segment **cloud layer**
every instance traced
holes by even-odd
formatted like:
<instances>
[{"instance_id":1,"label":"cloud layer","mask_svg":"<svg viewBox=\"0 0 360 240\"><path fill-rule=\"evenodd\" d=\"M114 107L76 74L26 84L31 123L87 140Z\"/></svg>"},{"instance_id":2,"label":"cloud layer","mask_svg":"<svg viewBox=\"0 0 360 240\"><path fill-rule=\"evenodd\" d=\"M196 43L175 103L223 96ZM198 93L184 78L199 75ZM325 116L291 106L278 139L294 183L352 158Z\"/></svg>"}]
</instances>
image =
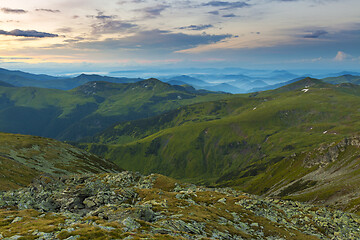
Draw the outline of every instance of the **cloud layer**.
<instances>
[{"instance_id":1,"label":"cloud layer","mask_svg":"<svg viewBox=\"0 0 360 240\"><path fill-rule=\"evenodd\" d=\"M128 37L118 38L111 38L100 41L95 41L78 43L77 47L83 48L106 49L137 49L143 51L151 51L172 52L180 50L192 48L200 45L209 44L215 43L232 37L232 35L228 34L213 35L205 34L193 34L175 33L173 32L155 29L156 30L142 31L138 32L134 35Z\"/></svg>"},{"instance_id":2,"label":"cloud layer","mask_svg":"<svg viewBox=\"0 0 360 240\"><path fill-rule=\"evenodd\" d=\"M3 2L0 8L0 50L3 56L10 56L19 59L31 57L34 62L54 61L107 62L113 61L117 62L132 61L174 59L179 59L183 62L195 59L224 59L224 64L272 64L277 61L282 62L304 62L308 60L314 65L327 63L338 64L359 63L360 49L360 28L359 17L360 1L356 0L201 0L194 1L186 0L120 0L112 1L90 0L79 0L75 1L65 0L37 1L17 0ZM317 59L315 63L312 59Z\"/></svg>"},{"instance_id":3,"label":"cloud layer","mask_svg":"<svg viewBox=\"0 0 360 240\"><path fill-rule=\"evenodd\" d=\"M44 38L51 37L49 38L58 37L58 35L44 32L39 32L35 30L26 30L14 29L16 30L8 31L0 30L0 35L4 35L20 37L24 37L39 38Z\"/></svg>"},{"instance_id":4,"label":"cloud layer","mask_svg":"<svg viewBox=\"0 0 360 240\"><path fill-rule=\"evenodd\" d=\"M8 14L22 14L27 13L27 11L23 9L19 9L5 8L1 8L1 11Z\"/></svg>"}]
</instances>

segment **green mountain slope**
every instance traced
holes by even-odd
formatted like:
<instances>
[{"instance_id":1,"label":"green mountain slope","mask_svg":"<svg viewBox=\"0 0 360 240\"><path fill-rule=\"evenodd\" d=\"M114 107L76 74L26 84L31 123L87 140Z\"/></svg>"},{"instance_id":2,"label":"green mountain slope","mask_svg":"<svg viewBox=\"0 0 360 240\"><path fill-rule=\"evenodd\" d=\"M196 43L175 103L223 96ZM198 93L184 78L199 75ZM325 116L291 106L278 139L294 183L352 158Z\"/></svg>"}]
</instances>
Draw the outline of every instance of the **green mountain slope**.
<instances>
[{"instance_id":1,"label":"green mountain slope","mask_svg":"<svg viewBox=\"0 0 360 240\"><path fill-rule=\"evenodd\" d=\"M104 76L94 74L88 75L90 74L82 74L78 76L71 78L62 78L43 81L31 81L25 82L20 86L27 86L47 88L64 90L68 90L72 89L89 82L99 81L103 81L115 83L132 83L140 81L144 80L143 79L137 78L124 78L126 77L121 78Z\"/></svg>"},{"instance_id":2,"label":"green mountain slope","mask_svg":"<svg viewBox=\"0 0 360 240\"><path fill-rule=\"evenodd\" d=\"M0 86L5 87L14 87L14 86L8 83L1 81L0 82Z\"/></svg>"},{"instance_id":3,"label":"green mountain slope","mask_svg":"<svg viewBox=\"0 0 360 240\"><path fill-rule=\"evenodd\" d=\"M67 144L50 139L25 135L0 133L0 191L21 187L29 184L32 180L40 175L57 176L76 174L101 173L112 172L114 173L122 171L117 165L91 154Z\"/></svg>"},{"instance_id":4,"label":"green mountain slope","mask_svg":"<svg viewBox=\"0 0 360 240\"><path fill-rule=\"evenodd\" d=\"M42 74L35 74L19 71L14 71L0 68L0 81L10 84L14 86L23 87L35 87L56 89L69 90L91 81L104 81L116 83L131 83L143 80L139 78L111 77L98 75L94 74L82 74L76 77L70 77L72 78L64 77L56 77L48 75Z\"/></svg>"},{"instance_id":5,"label":"green mountain slope","mask_svg":"<svg viewBox=\"0 0 360 240\"><path fill-rule=\"evenodd\" d=\"M360 124L358 120L360 116L360 86L345 84L337 85L327 84L315 79L307 78L302 80L272 91L242 95L232 99L192 105L180 108L175 111L153 118L128 122L117 125L94 138L95 143L81 144L87 149L95 153L105 156L124 168L139 171L146 173L157 172L177 178L214 184L238 187L249 192L262 193L266 192L265 184L261 184L260 176L271 167L284 162L287 157L318 148L320 144L338 141L360 130Z\"/></svg>"},{"instance_id":6,"label":"green mountain slope","mask_svg":"<svg viewBox=\"0 0 360 240\"><path fill-rule=\"evenodd\" d=\"M173 86L154 79L150 79L134 83L120 84L104 82L93 82L87 83L75 89L67 91L29 87L14 88L6 87L0 87L0 131L43 136L64 140L74 140L93 135L117 122L142 118L156 115L183 105L215 99L230 97L230 95L194 91L184 87L178 86Z\"/></svg>"},{"instance_id":7,"label":"green mountain slope","mask_svg":"<svg viewBox=\"0 0 360 240\"><path fill-rule=\"evenodd\" d=\"M268 196L282 197L288 199L304 201L325 205L331 205L342 209L360 214L360 174L359 176L360 168L360 136L351 136L328 144L324 144L310 151L299 152L283 159L275 164L270 165L262 172L245 184L247 191ZM218 182L224 186L228 184L235 186L237 181L242 181L237 172L234 172L226 176L223 176Z\"/></svg>"},{"instance_id":8,"label":"green mountain slope","mask_svg":"<svg viewBox=\"0 0 360 240\"><path fill-rule=\"evenodd\" d=\"M322 79L322 81L333 84L347 83L351 83L359 85L360 83L360 76L356 76L348 74L346 75L344 75L336 77L330 77Z\"/></svg>"}]
</instances>

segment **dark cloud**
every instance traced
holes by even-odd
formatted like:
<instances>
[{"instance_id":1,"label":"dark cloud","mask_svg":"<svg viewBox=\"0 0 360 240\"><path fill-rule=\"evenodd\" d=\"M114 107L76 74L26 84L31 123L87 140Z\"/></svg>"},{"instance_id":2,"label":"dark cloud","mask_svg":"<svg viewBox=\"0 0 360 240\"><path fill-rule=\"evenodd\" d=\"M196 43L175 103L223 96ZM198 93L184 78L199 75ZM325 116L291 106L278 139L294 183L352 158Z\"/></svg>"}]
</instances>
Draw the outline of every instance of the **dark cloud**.
<instances>
[{"instance_id":1,"label":"dark cloud","mask_svg":"<svg viewBox=\"0 0 360 240\"><path fill-rule=\"evenodd\" d=\"M170 52L182 50L192 48L201 45L209 44L219 42L232 37L232 35L228 34L219 35L199 34L193 35L181 33L176 33L168 31L156 30L149 31L145 31L139 32L132 36L121 38L116 39L112 38L102 41L84 42L78 43L76 46L80 48L101 49L99 50L109 49L107 50L124 49L135 49L153 51L160 51Z\"/></svg>"},{"instance_id":2,"label":"dark cloud","mask_svg":"<svg viewBox=\"0 0 360 240\"><path fill-rule=\"evenodd\" d=\"M136 11L139 11L144 12L146 16L144 17L149 18L154 18L160 16L163 11L170 7L167 5L155 5L157 6L143 8Z\"/></svg>"},{"instance_id":3,"label":"dark cloud","mask_svg":"<svg viewBox=\"0 0 360 240\"><path fill-rule=\"evenodd\" d=\"M219 11L211 11L207 13L214 15L219 15Z\"/></svg>"},{"instance_id":4,"label":"dark cloud","mask_svg":"<svg viewBox=\"0 0 360 240\"><path fill-rule=\"evenodd\" d=\"M249 7L250 5L248 3L241 1L232 2L224 1L212 1L202 4L203 6L220 7L221 10L228 10L232 9L239 8Z\"/></svg>"},{"instance_id":5,"label":"dark cloud","mask_svg":"<svg viewBox=\"0 0 360 240\"><path fill-rule=\"evenodd\" d=\"M97 15L88 15L85 17L92 18L93 18L101 20L107 20L112 19L118 17L115 15L105 15L104 12L100 11L99 10Z\"/></svg>"},{"instance_id":6,"label":"dark cloud","mask_svg":"<svg viewBox=\"0 0 360 240\"><path fill-rule=\"evenodd\" d=\"M117 16L111 15L105 15L101 13L96 16L95 17L95 18L100 19L112 19Z\"/></svg>"},{"instance_id":7,"label":"dark cloud","mask_svg":"<svg viewBox=\"0 0 360 240\"><path fill-rule=\"evenodd\" d=\"M323 30L317 30L315 31L310 33L303 36L305 38L319 38L321 36L328 34L328 32Z\"/></svg>"},{"instance_id":8,"label":"dark cloud","mask_svg":"<svg viewBox=\"0 0 360 240\"><path fill-rule=\"evenodd\" d=\"M39 32L35 30L24 30L14 29L16 30L8 31L0 30L0 35L17 36L23 37L38 38L54 37L58 37L58 35L57 34L53 34L44 32Z\"/></svg>"},{"instance_id":9,"label":"dark cloud","mask_svg":"<svg viewBox=\"0 0 360 240\"><path fill-rule=\"evenodd\" d=\"M231 18L236 17L236 15L231 13L232 14L228 14L222 15L222 17L227 18Z\"/></svg>"},{"instance_id":10,"label":"dark cloud","mask_svg":"<svg viewBox=\"0 0 360 240\"><path fill-rule=\"evenodd\" d=\"M36 11L46 12L55 13L59 13L60 11L60 10L46 9L42 9L44 8L40 9L36 9Z\"/></svg>"},{"instance_id":11,"label":"dark cloud","mask_svg":"<svg viewBox=\"0 0 360 240\"><path fill-rule=\"evenodd\" d=\"M129 32L129 30L131 30L135 29L138 25L128 22L124 21L116 20L112 21L107 21L105 22L92 25L93 29L93 33L100 34L112 33L123 32Z\"/></svg>"},{"instance_id":12,"label":"dark cloud","mask_svg":"<svg viewBox=\"0 0 360 240\"><path fill-rule=\"evenodd\" d=\"M5 8L1 8L1 11L5 13L11 13L9 14L13 13L18 14L22 14L27 13L27 11L22 9L17 9Z\"/></svg>"},{"instance_id":13,"label":"dark cloud","mask_svg":"<svg viewBox=\"0 0 360 240\"><path fill-rule=\"evenodd\" d=\"M195 30L204 30L210 28L214 27L213 26L212 24L208 24L204 25L191 25L183 27L178 28L181 29Z\"/></svg>"}]
</instances>

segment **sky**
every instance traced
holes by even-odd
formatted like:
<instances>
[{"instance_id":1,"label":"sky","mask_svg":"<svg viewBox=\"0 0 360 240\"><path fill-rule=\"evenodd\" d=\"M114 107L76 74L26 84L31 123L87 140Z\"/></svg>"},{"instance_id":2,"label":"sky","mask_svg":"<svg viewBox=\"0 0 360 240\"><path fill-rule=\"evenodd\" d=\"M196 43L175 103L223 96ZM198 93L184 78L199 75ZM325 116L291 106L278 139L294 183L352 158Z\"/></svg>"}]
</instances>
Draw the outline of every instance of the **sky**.
<instances>
[{"instance_id":1,"label":"sky","mask_svg":"<svg viewBox=\"0 0 360 240\"><path fill-rule=\"evenodd\" d=\"M0 5L0 67L15 69L28 69L41 70L50 69L54 72L92 71L97 72L120 69L161 68L182 68L186 67L207 68L223 68L228 67L274 69L325 69L330 71L337 70L360 70L360 0L246 0L238 1L180 0L176 1L148 0L11 0L1 0Z\"/></svg>"}]
</instances>

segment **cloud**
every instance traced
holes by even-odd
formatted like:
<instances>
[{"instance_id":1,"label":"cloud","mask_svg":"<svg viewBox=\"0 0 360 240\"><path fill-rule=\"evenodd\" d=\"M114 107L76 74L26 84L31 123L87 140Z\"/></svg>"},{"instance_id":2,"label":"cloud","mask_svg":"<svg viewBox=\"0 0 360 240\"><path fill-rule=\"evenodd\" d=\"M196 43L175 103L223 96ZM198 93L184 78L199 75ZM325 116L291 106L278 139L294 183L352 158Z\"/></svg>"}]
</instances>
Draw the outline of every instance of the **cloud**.
<instances>
[{"instance_id":1,"label":"cloud","mask_svg":"<svg viewBox=\"0 0 360 240\"><path fill-rule=\"evenodd\" d=\"M53 37L58 37L58 35L57 34L53 34L44 32L39 32L35 30L24 30L14 29L16 30L8 31L0 30L0 35L16 36L19 37L19 36L24 37L38 38Z\"/></svg>"},{"instance_id":2,"label":"cloud","mask_svg":"<svg viewBox=\"0 0 360 240\"><path fill-rule=\"evenodd\" d=\"M64 40L64 42L69 43L74 43L79 42L84 40L86 38L80 37L74 37L76 38L68 39Z\"/></svg>"},{"instance_id":3,"label":"cloud","mask_svg":"<svg viewBox=\"0 0 360 240\"><path fill-rule=\"evenodd\" d=\"M117 4L122 5L128 3L142 3L146 1L144 0L130 0L126 1L118 1Z\"/></svg>"},{"instance_id":4,"label":"cloud","mask_svg":"<svg viewBox=\"0 0 360 240\"><path fill-rule=\"evenodd\" d=\"M93 33L98 34L103 34L121 32L129 32L130 30L134 30L139 25L128 22L117 20L110 20L95 24L92 25L93 31Z\"/></svg>"},{"instance_id":5,"label":"cloud","mask_svg":"<svg viewBox=\"0 0 360 240\"><path fill-rule=\"evenodd\" d=\"M222 1L212 1L202 4L203 6L220 7L221 10L228 10L232 9L239 8L249 7L250 5L248 3L241 1L232 2Z\"/></svg>"},{"instance_id":6,"label":"cloud","mask_svg":"<svg viewBox=\"0 0 360 240\"><path fill-rule=\"evenodd\" d=\"M5 60L27 60L32 59L34 58L28 57L0 57L0 59Z\"/></svg>"},{"instance_id":7,"label":"cloud","mask_svg":"<svg viewBox=\"0 0 360 240\"><path fill-rule=\"evenodd\" d=\"M60 11L60 10L46 9L42 9L44 8L40 9L36 9L35 11L46 12L55 13L59 13Z\"/></svg>"},{"instance_id":8,"label":"cloud","mask_svg":"<svg viewBox=\"0 0 360 240\"><path fill-rule=\"evenodd\" d=\"M336 61L343 61L351 57L351 56L342 51L338 51L338 52L334 59Z\"/></svg>"},{"instance_id":9,"label":"cloud","mask_svg":"<svg viewBox=\"0 0 360 240\"><path fill-rule=\"evenodd\" d=\"M305 38L319 38L321 36L328 34L328 32L323 30L317 30L315 31L310 33L303 36Z\"/></svg>"},{"instance_id":10,"label":"cloud","mask_svg":"<svg viewBox=\"0 0 360 240\"><path fill-rule=\"evenodd\" d=\"M232 14L228 14L222 15L222 17L227 18L231 18L236 17L236 15L231 13Z\"/></svg>"},{"instance_id":11,"label":"cloud","mask_svg":"<svg viewBox=\"0 0 360 240\"><path fill-rule=\"evenodd\" d=\"M93 18L101 20L105 20L112 19L118 17L115 15L104 15L104 12L100 11L99 10L96 16L94 15L88 15L85 17L92 18Z\"/></svg>"},{"instance_id":12,"label":"cloud","mask_svg":"<svg viewBox=\"0 0 360 240\"><path fill-rule=\"evenodd\" d=\"M149 18L154 18L160 16L163 11L170 7L167 5L155 5L157 6L143 8L136 11L139 11L144 12L146 16L144 17Z\"/></svg>"},{"instance_id":13,"label":"cloud","mask_svg":"<svg viewBox=\"0 0 360 240\"><path fill-rule=\"evenodd\" d=\"M64 33L69 33L73 31L73 29L69 27L64 27L63 28L59 28L55 31L59 32Z\"/></svg>"},{"instance_id":14,"label":"cloud","mask_svg":"<svg viewBox=\"0 0 360 240\"><path fill-rule=\"evenodd\" d=\"M13 13L18 14L22 14L27 13L27 11L22 9L17 9L5 8L1 8L1 11L5 13L11 14Z\"/></svg>"},{"instance_id":15,"label":"cloud","mask_svg":"<svg viewBox=\"0 0 360 240\"><path fill-rule=\"evenodd\" d=\"M215 35L203 34L197 34L193 35L181 33L177 33L155 29L156 30L145 31L139 32L131 36L117 39L111 38L102 41L82 42L77 44L77 47L81 48L100 49L100 50L107 49L113 50L118 49L133 49L153 51L159 51L172 52L196 47L196 46L215 43L232 37L232 35L228 34Z\"/></svg>"},{"instance_id":16,"label":"cloud","mask_svg":"<svg viewBox=\"0 0 360 240\"><path fill-rule=\"evenodd\" d=\"M214 15L219 15L219 11L211 11L207 13Z\"/></svg>"},{"instance_id":17,"label":"cloud","mask_svg":"<svg viewBox=\"0 0 360 240\"><path fill-rule=\"evenodd\" d=\"M138 25L133 23L127 22L129 21L116 20L117 16L115 15L105 15L103 11L98 11L98 13L95 17L95 15L88 15L85 17L97 19L95 20L98 20L93 24L91 26L93 29L92 33L95 34L105 34L123 32L129 32L130 30L134 30Z\"/></svg>"},{"instance_id":18,"label":"cloud","mask_svg":"<svg viewBox=\"0 0 360 240\"><path fill-rule=\"evenodd\" d=\"M199 30L204 30L210 28L214 27L213 26L212 24L208 24L202 25L203 24L199 25L191 25L183 27L177 28L179 29L197 30L195 31Z\"/></svg>"}]
</instances>

